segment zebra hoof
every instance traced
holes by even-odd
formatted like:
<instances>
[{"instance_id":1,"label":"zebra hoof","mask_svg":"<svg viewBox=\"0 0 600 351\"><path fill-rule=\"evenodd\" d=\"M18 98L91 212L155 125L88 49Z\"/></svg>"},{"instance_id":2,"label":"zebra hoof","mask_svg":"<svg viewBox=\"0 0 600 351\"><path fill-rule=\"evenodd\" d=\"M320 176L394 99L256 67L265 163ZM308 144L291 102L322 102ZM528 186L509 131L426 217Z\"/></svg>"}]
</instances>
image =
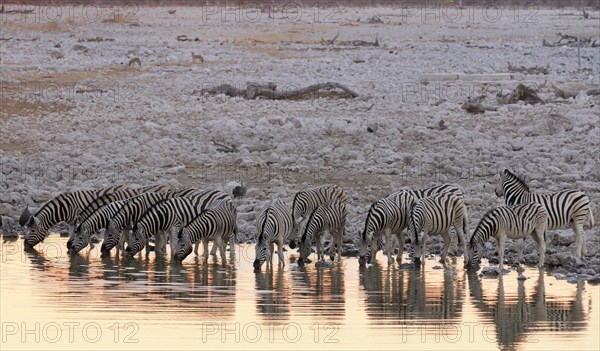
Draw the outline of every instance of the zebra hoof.
<instances>
[{"instance_id":1,"label":"zebra hoof","mask_svg":"<svg viewBox=\"0 0 600 351\"><path fill-rule=\"evenodd\" d=\"M289 244L290 249L295 249L297 246L295 242L293 241L292 240Z\"/></svg>"}]
</instances>

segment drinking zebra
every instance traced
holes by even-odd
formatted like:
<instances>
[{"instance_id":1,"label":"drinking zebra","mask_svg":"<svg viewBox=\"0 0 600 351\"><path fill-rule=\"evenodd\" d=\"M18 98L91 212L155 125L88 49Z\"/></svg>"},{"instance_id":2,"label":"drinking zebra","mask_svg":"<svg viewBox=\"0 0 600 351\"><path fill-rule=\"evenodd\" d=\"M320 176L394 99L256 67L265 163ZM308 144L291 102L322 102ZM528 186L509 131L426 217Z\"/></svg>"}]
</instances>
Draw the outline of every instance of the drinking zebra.
<instances>
[{"instance_id":1,"label":"drinking zebra","mask_svg":"<svg viewBox=\"0 0 600 351\"><path fill-rule=\"evenodd\" d=\"M324 252L323 248L326 238L324 234L327 233L332 236L331 253L330 255L332 262L335 257L334 247L337 245L338 261L341 260L342 239L345 234L345 228L347 212L345 202L340 201L340 199L334 199L322 204L313 211L308 220L300 242L300 255L299 264L307 263L310 255L313 241L317 242L316 243L318 261L324 261Z\"/></svg>"},{"instance_id":2,"label":"drinking zebra","mask_svg":"<svg viewBox=\"0 0 600 351\"><path fill-rule=\"evenodd\" d=\"M78 190L62 193L52 199L45 204L33 215L29 219L25 227L25 231L24 242L27 247L32 247L36 245L46 237L48 230L62 222L66 222L69 226L70 237L72 237L74 230L74 224L78 214L89 204L99 197L121 190L128 188L126 185L117 185L105 188L90 190Z\"/></svg>"},{"instance_id":3,"label":"drinking zebra","mask_svg":"<svg viewBox=\"0 0 600 351\"><path fill-rule=\"evenodd\" d=\"M517 205L509 206L502 206L492 209L485 214L477 226L469 242L467 260L465 261L467 266L475 266L479 264L480 260L480 250L483 245L491 236L495 238L498 244L499 264L500 271L503 267L504 250L506 238L515 239L519 239L518 252L518 261L520 262L522 258L523 244L525 237L531 233L538 246L539 258L538 267L543 267L545 255L545 235L548 219L548 213L543 205L534 202Z\"/></svg>"},{"instance_id":4,"label":"drinking zebra","mask_svg":"<svg viewBox=\"0 0 600 351\"><path fill-rule=\"evenodd\" d=\"M279 264L285 266L283 251L283 246L287 241L293 225L292 215L290 210L283 201L279 199L275 199L261 210L256 221L256 255L253 265L255 269L260 269L263 263L267 261L267 266L272 265L272 257L274 249L274 243L277 243L278 248Z\"/></svg>"},{"instance_id":5,"label":"drinking zebra","mask_svg":"<svg viewBox=\"0 0 600 351\"><path fill-rule=\"evenodd\" d=\"M97 210L76 228L72 244L69 248L70 252L78 253L88 245L88 242L91 245L90 235L107 226L107 224L110 218L126 204L126 200L119 201L116 201L102 207Z\"/></svg>"},{"instance_id":6,"label":"drinking zebra","mask_svg":"<svg viewBox=\"0 0 600 351\"><path fill-rule=\"evenodd\" d=\"M290 240L289 245L292 249L296 248L298 235L304 232L305 226L311 214L316 208L330 200L339 199L340 202L345 204L347 201L347 197L344 191L341 187L334 185L326 185L306 190L300 191L294 196L292 207L293 228L289 240Z\"/></svg>"},{"instance_id":7,"label":"drinking zebra","mask_svg":"<svg viewBox=\"0 0 600 351\"><path fill-rule=\"evenodd\" d=\"M133 231L129 244L126 250L130 255L134 255L140 251L146 246L151 235L155 236L155 252L158 254L166 254L166 247L167 237L171 237L171 246L172 252L177 247L176 238L173 234L177 234L181 228L187 224L209 205L213 202L215 197L218 199L224 198L229 199L229 197L222 197L223 192L218 191L209 194L203 193L186 197L179 197L163 200L156 203L145 212L137 223L134 224ZM213 199L207 202L207 196ZM172 235L165 235L168 231Z\"/></svg>"},{"instance_id":8,"label":"drinking zebra","mask_svg":"<svg viewBox=\"0 0 600 351\"><path fill-rule=\"evenodd\" d=\"M571 227L575 234L575 255L580 258L585 258L586 254L586 239L583 227L586 223L593 227L594 221L589 199L582 191L576 190L569 190L546 194L539 194L531 192L527 184L522 180L507 169L505 169L501 176L500 184L496 187L495 192L498 197L504 196L506 205L512 205L530 202L535 202L544 205L548 214L548 224L547 229L550 230Z\"/></svg>"},{"instance_id":9,"label":"drinking zebra","mask_svg":"<svg viewBox=\"0 0 600 351\"><path fill-rule=\"evenodd\" d=\"M388 199L393 199L401 210L403 217L398 217L398 222L404 222L402 229L398 229L396 234L398 242L403 252L404 246L404 241L400 241L400 236L403 236L402 231L408 224L410 214L412 207L418 199L428 197L439 194L455 194L462 197L463 195L462 191L458 186L450 184L443 184L427 188L400 190L387 196ZM359 243L359 264L371 263L371 258L366 259L366 257L375 257L380 248L385 247L386 240L380 239L381 243L375 247L371 246L372 237L367 236L366 243ZM364 256L360 251L361 245L366 245L367 256ZM393 220L382 217L381 222L386 221L393 222ZM400 251L397 260L399 262L402 254ZM365 223L365 230L368 223L369 217ZM385 250L388 252L393 251L393 246L391 250ZM412 199L406 197L412 195ZM390 262L391 255L387 261Z\"/></svg>"},{"instance_id":10,"label":"drinking zebra","mask_svg":"<svg viewBox=\"0 0 600 351\"><path fill-rule=\"evenodd\" d=\"M400 264L404 249L404 234L403 230L408 226L408 221L410 212L417 199L408 191L397 192L385 198L380 199L374 202L369 209L365 223L364 229L360 237L359 246L359 263L364 265L367 250L371 251L370 252L368 264L375 256L380 247L380 244L372 245L372 241L384 239L385 246L389 264L393 263L391 256L394 250L392 243L392 235L395 235L399 244L399 251L396 259Z\"/></svg>"},{"instance_id":11,"label":"drinking zebra","mask_svg":"<svg viewBox=\"0 0 600 351\"><path fill-rule=\"evenodd\" d=\"M209 240L213 240L215 245L219 248L222 263L226 263L225 251L225 247L228 242L237 235L237 213L234 203L229 199L215 201L210 207L199 214L190 222L181 229L178 234L178 249L174 257L178 261L183 261L192 251L192 245L201 241ZM204 254L203 260L206 264L208 260L208 246L204 244ZM231 249L233 254L233 246Z\"/></svg>"},{"instance_id":12,"label":"drinking zebra","mask_svg":"<svg viewBox=\"0 0 600 351\"><path fill-rule=\"evenodd\" d=\"M118 244L118 250L123 248L124 244L128 239L128 235L129 231L137 221L141 218L144 213L158 201L164 200L175 197L183 197L205 193L207 196L209 192L203 192L194 188L190 188L177 191L162 193L149 192L141 194L130 199L126 203L108 222L105 233L103 243L101 247L101 252L108 252ZM226 193L220 192L222 196L228 196Z\"/></svg>"},{"instance_id":13,"label":"drinking zebra","mask_svg":"<svg viewBox=\"0 0 600 351\"><path fill-rule=\"evenodd\" d=\"M440 194L418 200L412 210L409 221L409 233L415 238L415 263L419 264L425 253L425 246L427 241L428 235L441 235L444 241L444 245L441 257L440 262L444 263L452 238L449 232L450 228L454 227L458 237L458 243L462 246L466 262L466 245L465 236L468 232L467 227L468 219L463 197L455 194ZM419 233L423 233L422 239L419 239Z\"/></svg>"}]
</instances>

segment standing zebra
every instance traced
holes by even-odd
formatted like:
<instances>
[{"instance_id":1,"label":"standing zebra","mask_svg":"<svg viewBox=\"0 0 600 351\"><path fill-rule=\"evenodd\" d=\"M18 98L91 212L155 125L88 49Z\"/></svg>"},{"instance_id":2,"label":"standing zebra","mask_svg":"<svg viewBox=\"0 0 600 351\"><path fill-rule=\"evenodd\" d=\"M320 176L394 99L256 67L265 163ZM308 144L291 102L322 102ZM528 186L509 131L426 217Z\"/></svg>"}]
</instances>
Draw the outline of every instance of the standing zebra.
<instances>
[{"instance_id":1,"label":"standing zebra","mask_svg":"<svg viewBox=\"0 0 600 351\"><path fill-rule=\"evenodd\" d=\"M466 244L465 237L468 233L467 226L468 220L466 208L463 197L455 194L440 194L418 200L412 210L409 221L409 233L412 234L415 240L415 263L419 264L425 253L425 245L427 241L428 235L441 235L444 241L443 251L441 257L440 262L444 263L452 238L449 233L450 227L454 227L458 237L458 243L462 246L466 262ZM424 233L420 241L419 238L419 233Z\"/></svg>"},{"instance_id":2,"label":"standing zebra","mask_svg":"<svg viewBox=\"0 0 600 351\"><path fill-rule=\"evenodd\" d=\"M589 200L587 196L582 192L578 190L570 190L546 194L538 194L531 192L526 183L507 169L505 169L501 176L500 184L496 187L495 192L498 197L504 196L506 205L511 205L531 202L535 202L544 205L548 214L548 230L571 227L575 234L575 253L578 258L585 258L586 254L586 239L583 227L586 222L592 227L594 226L594 220Z\"/></svg>"},{"instance_id":3,"label":"standing zebra","mask_svg":"<svg viewBox=\"0 0 600 351\"><path fill-rule=\"evenodd\" d=\"M391 256L394 250L392 243L392 235L395 235L399 244L399 251L396 259L400 264L404 249L404 234L403 230L407 227L411 209L417 201L415 197L408 191L401 191L393 194L385 198L380 199L374 202L369 209L365 223L365 227L361 235L359 243L359 263L364 264L366 253L370 248L369 263L375 256L381 244L372 245L373 240L379 241L383 236L389 265L393 263Z\"/></svg>"},{"instance_id":4,"label":"standing zebra","mask_svg":"<svg viewBox=\"0 0 600 351\"><path fill-rule=\"evenodd\" d=\"M484 243L489 240L490 236L494 237L498 243L499 265L501 271L503 267L504 250L506 238L515 239L520 239L518 257L519 263L522 259L523 243L525 237L531 233L538 246L539 258L538 267L543 267L545 255L545 234L547 226L548 214L544 206L538 203L531 202L523 204L510 206L503 206L492 209L485 214L477 226L470 240L468 248L468 260L465 261L467 266L474 266L479 264L480 260L479 250Z\"/></svg>"},{"instance_id":5,"label":"standing zebra","mask_svg":"<svg viewBox=\"0 0 600 351\"><path fill-rule=\"evenodd\" d=\"M126 200L121 200L110 203L100 208L79 225L75 231L73 240L69 250L75 253L79 252L89 244L91 245L90 235L105 227L110 218L126 204Z\"/></svg>"},{"instance_id":6,"label":"standing zebra","mask_svg":"<svg viewBox=\"0 0 600 351\"><path fill-rule=\"evenodd\" d=\"M449 184L444 184L433 186L428 188L400 190L387 196L388 199L392 199L399 207L403 216L398 217L396 221L405 223L402 227L397 229L396 233L398 240L398 244L403 252L404 246L404 241L400 241L400 237L403 229L407 227L411 210L417 200L439 194L454 194L462 197L463 195L461 188L455 185ZM381 243L374 247L371 246L372 237L367 237L366 244L367 257L372 257L366 260L364 254L360 252L360 247L366 243L359 244L359 263L364 264L365 262L370 263L371 259L375 257L380 248L386 247L385 241L380 238ZM388 218L380 213L380 222L387 222L391 223L395 221L393 218ZM400 252L396 259L399 263L402 254ZM365 224L365 230L368 223L369 217ZM393 247L390 249L393 251Z\"/></svg>"},{"instance_id":7,"label":"standing zebra","mask_svg":"<svg viewBox=\"0 0 600 351\"><path fill-rule=\"evenodd\" d=\"M162 193L149 192L141 194L130 199L126 203L109 221L107 225L102 246L101 247L101 252L108 252L119 243L118 248L122 249L128 238L128 232L147 210L159 201L175 197L183 197L205 193L209 196L210 192L202 192L198 189L190 188L177 191ZM226 193L220 192L222 196L228 196Z\"/></svg>"},{"instance_id":8,"label":"standing zebra","mask_svg":"<svg viewBox=\"0 0 600 351\"><path fill-rule=\"evenodd\" d=\"M293 250L297 245L297 241L298 235L304 232L305 226L310 216L316 208L330 200L339 199L340 202L345 204L347 201L347 197L343 189L336 185L327 185L301 191L295 194L292 206L292 210L293 228L289 240L290 240L289 245Z\"/></svg>"},{"instance_id":9,"label":"standing zebra","mask_svg":"<svg viewBox=\"0 0 600 351\"><path fill-rule=\"evenodd\" d=\"M24 242L27 247L33 247L43 240L47 234L48 230L62 222L66 222L69 226L70 237L72 237L74 230L74 224L78 214L89 204L97 198L110 193L128 188L126 185L118 185L101 189L89 190L78 190L62 193L52 199L42 206L27 222L25 230Z\"/></svg>"},{"instance_id":10,"label":"standing zebra","mask_svg":"<svg viewBox=\"0 0 600 351\"><path fill-rule=\"evenodd\" d=\"M190 222L181 229L178 234L178 243L179 247L174 257L178 261L183 261L192 251L192 245L198 242L208 240L213 240L219 249L222 263L226 263L225 249L226 243L233 237L237 236L237 222L236 224L237 212L235 206L231 200L219 200L207 209L203 211ZM208 260L208 246L204 244L204 255L203 260L205 264Z\"/></svg>"},{"instance_id":11,"label":"standing zebra","mask_svg":"<svg viewBox=\"0 0 600 351\"><path fill-rule=\"evenodd\" d=\"M292 215L290 210L283 201L279 199L275 199L261 210L256 221L256 253L253 265L255 269L260 269L263 263L267 261L267 266L272 265L272 257L274 249L274 243L277 243L278 247L279 264L284 266L285 262L283 252L283 246L287 241L293 224Z\"/></svg>"},{"instance_id":12,"label":"standing zebra","mask_svg":"<svg viewBox=\"0 0 600 351\"><path fill-rule=\"evenodd\" d=\"M322 204L313 211L306 225L304 233L301 238L300 245L300 255L299 264L307 263L310 255L313 241L316 241L317 255L319 261L323 261L324 257L323 246L326 238L324 234L327 232L332 237L331 252L330 257L333 262L335 255L334 246L337 245L338 263L341 259L342 238L345 234L345 228L347 212L346 208L346 204L338 199L334 199Z\"/></svg>"},{"instance_id":13,"label":"standing zebra","mask_svg":"<svg viewBox=\"0 0 600 351\"><path fill-rule=\"evenodd\" d=\"M177 234L180 229L192 220L211 203L206 201L207 194L202 193L195 196L179 197L163 200L156 203L145 212L137 223L134 223L132 237L126 250L130 255L134 255L140 251L146 246L151 235L154 235L156 240L155 252L158 254L165 254L167 238L163 233L168 232ZM173 235L168 235L171 239L171 245L172 253L176 246L176 237ZM216 196L220 199L221 192L216 191L208 196Z\"/></svg>"}]
</instances>

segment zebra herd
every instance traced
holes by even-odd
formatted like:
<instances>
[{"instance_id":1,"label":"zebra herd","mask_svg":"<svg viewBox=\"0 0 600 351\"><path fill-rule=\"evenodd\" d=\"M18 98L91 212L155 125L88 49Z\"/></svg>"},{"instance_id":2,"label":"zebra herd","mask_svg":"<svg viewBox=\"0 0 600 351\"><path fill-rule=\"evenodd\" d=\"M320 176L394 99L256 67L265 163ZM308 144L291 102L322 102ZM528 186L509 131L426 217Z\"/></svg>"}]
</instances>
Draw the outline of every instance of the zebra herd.
<instances>
[{"instance_id":1,"label":"zebra herd","mask_svg":"<svg viewBox=\"0 0 600 351\"><path fill-rule=\"evenodd\" d=\"M419 264L426 254L426 244L429 235L440 235L444 242L440 261L444 263L451 246L455 252L460 245L467 268L479 266L483 244L493 236L498 244L499 264L502 270L505 242L506 238L519 240L518 261L521 261L524 240L530 233L537 244L539 256L538 266L542 267L544 263L547 230L571 227L575 234L575 255L581 259L586 256L583 224L595 225L588 197L581 191L571 190L548 194L537 194L530 191L526 183L508 170L503 170L495 194L505 198L506 205L494 208L485 214L470 237L468 231L468 215L462 191L458 186L445 184L423 189L397 191L372 203L369 208L364 226L357 243L360 264L371 263L379 250L384 250L389 264L393 264L392 254L398 249L396 260L400 264L404 253L405 229L412 244L414 263ZM183 261L193 250L197 256L200 242L204 244L204 263L208 260L208 243L212 241L212 256L219 250L222 262L226 261L226 245L230 243L230 251L237 234L237 210L231 196L221 190L175 189L168 186L156 186L132 188L122 184L98 190L81 190L60 194L45 204L34 214L22 221L25 229L24 241L25 247L33 247L43 240L51 228L62 222L69 224L70 234L67 246L70 252L77 253L91 244L91 235L105 228L101 252L108 253L114 248L133 256L145 248L148 255L150 237L155 236L155 254L165 255L168 242L174 261ZM299 251L299 264L309 263L313 245L316 246L317 259L322 262L328 250L332 262L336 256L340 262L343 239L346 235L347 195L340 186L326 185L297 192L290 209L281 198L270 201L258 214L256 221L254 269L260 269L263 264L271 265L275 243L278 247L279 264L284 265L284 244Z\"/></svg>"}]
</instances>

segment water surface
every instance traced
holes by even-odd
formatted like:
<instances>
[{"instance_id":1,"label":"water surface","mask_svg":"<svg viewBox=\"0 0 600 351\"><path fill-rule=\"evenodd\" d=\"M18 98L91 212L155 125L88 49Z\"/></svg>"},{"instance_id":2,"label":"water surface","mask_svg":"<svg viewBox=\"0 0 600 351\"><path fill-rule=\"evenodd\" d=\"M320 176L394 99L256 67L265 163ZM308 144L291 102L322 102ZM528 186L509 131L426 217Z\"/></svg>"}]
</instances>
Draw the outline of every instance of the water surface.
<instances>
[{"instance_id":1,"label":"water surface","mask_svg":"<svg viewBox=\"0 0 600 351\"><path fill-rule=\"evenodd\" d=\"M389 268L380 253L378 263L360 268L356 258L345 258L339 263L317 268L314 263L302 268L295 263L296 252L287 252L285 268L278 267L276 256L274 268L257 272L253 271L254 247L247 245L237 245L233 262L222 265L211 261L205 265L191 254L182 264L172 264L169 259L156 258L154 254L126 258L115 255L101 257L98 247L75 257L66 254L66 239L53 235L32 251L22 251L22 241L4 241L0 256L2 349L98 349L161 350L166 348L185 349L339 349L354 350L377 349L409 350L424 349L462 350L503 349L534 350L599 349L600 315L598 311L600 288L583 282L569 284L533 267L526 267L527 280L518 280L515 270L499 278L485 278L466 272L459 257L444 267L432 259L421 268L406 264Z\"/></svg>"}]
</instances>

